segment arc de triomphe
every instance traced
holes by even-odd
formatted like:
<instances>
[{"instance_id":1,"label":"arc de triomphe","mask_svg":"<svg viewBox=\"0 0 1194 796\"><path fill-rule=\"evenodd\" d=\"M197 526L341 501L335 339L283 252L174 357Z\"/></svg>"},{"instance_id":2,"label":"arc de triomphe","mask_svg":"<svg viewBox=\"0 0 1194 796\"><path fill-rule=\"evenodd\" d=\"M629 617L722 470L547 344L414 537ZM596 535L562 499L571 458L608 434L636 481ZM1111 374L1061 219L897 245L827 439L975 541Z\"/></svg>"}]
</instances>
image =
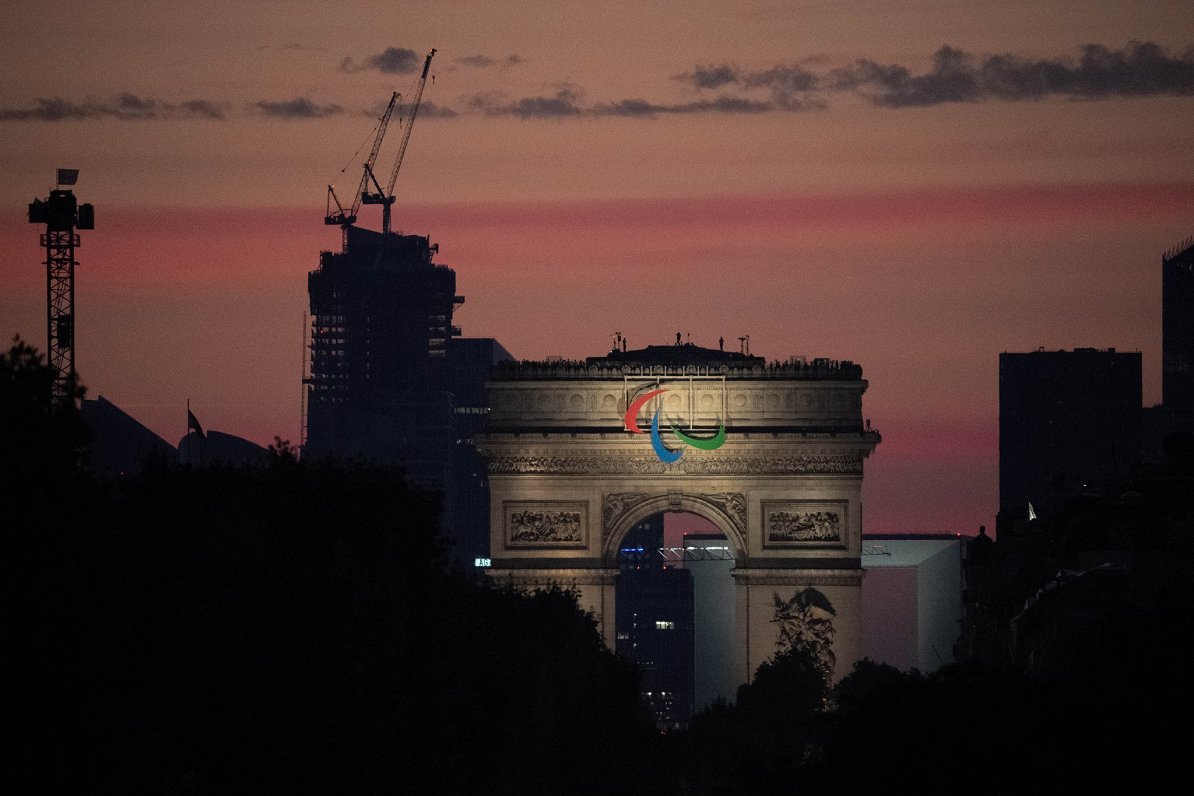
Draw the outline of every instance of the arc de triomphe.
<instances>
[{"instance_id":1,"label":"arc de triomphe","mask_svg":"<svg viewBox=\"0 0 1194 796\"><path fill-rule=\"evenodd\" d=\"M685 345L614 352L579 363L509 363L494 370L489 381L490 411L486 431L473 440L489 461L492 577L531 589L557 583L577 589L582 606L596 614L605 643L614 648L614 603L620 541L632 527L656 513L690 511L716 524L735 549L736 645L739 682L746 682L760 663L774 654L781 635L797 636L820 650L840 679L861 656L861 491L864 460L881 440L862 420L862 395L867 385L857 364L825 360L768 365L762 358Z\"/></svg>"}]
</instances>

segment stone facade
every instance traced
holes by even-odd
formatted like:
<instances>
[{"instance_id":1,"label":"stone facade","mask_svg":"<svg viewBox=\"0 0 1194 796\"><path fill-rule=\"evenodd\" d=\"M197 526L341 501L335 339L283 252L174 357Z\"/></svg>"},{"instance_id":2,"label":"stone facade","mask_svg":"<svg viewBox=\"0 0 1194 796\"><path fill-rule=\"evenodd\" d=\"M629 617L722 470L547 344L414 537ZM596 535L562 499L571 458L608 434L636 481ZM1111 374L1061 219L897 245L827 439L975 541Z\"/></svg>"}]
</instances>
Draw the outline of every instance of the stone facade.
<instances>
[{"instance_id":1,"label":"stone facade","mask_svg":"<svg viewBox=\"0 0 1194 796\"><path fill-rule=\"evenodd\" d=\"M597 616L607 645L614 646L613 621L618 548L632 526L661 511L688 511L707 518L723 532L736 551L735 585L740 679L745 682L761 662L772 655L782 634L800 633L776 606L811 617L809 638L831 635L835 677L843 676L861 655L861 490L864 462L881 438L862 424L861 401L866 384L858 367L849 363L779 366L685 365L681 362L660 366L601 359L584 364L526 364L496 369L489 383L492 408L486 432L473 439L490 462L492 577L532 588L554 583L577 587L582 605ZM685 447L680 460L667 465L654 453L648 434L627 431L623 417L632 401L650 389L666 389L641 412L640 424L655 411L670 425L701 435L724 423L726 442L714 451ZM818 602L812 607L791 602L810 587Z\"/></svg>"}]
</instances>

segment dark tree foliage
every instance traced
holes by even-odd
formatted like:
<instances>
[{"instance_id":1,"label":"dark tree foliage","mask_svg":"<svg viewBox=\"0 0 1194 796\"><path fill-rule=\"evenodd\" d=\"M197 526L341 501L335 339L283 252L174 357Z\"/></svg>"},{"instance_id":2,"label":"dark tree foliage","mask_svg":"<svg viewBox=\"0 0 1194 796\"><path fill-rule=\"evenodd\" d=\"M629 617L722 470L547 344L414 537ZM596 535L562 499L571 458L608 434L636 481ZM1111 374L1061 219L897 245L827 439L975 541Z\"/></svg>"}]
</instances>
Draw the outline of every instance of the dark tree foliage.
<instances>
[{"instance_id":1,"label":"dark tree foliage","mask_svg":"<svg viewBox=\"0 0 1194 796\"><path fill-rule=\"evenodd\" d=\"M410 487L397 470L359 464L303 463L280 441L266 467L190 469L159 461L137 479L96 486L69 456L45 455L51 466L72 475L57 492L59 506L8 515L5 531L6 724L16 731L5 778L37 792L331 792L576 793L649 790L640 752L652 742L654 728L637 695L637 673L603 647L594 622L564 589L530 595L477 583L449 570L446 546L437 533L438 496ZM6 467L18 469L24 448L5 448Z\"/></svg>"},{"instance_id":2,"label":"dark tree foliage","mask_svg":"<svg viewBox=\"0 0 1194 796\"><path fill-rule=\"evenodd\" d=\"M73 407L50 409L48 370L34 350L18 342L0 358L0 449L4 491L0 593L4 622L5 785L15 792L225 793L234 792L569 794L844 794L898 791L995 793L1160 790L1183 762L1194 701L1185 687L1185 639L1194 636L1194 597L1183 579L1166 588L1158 610L1100 613L1102 647L1090 666L1059 680L1033 680L1009 669L957 664L925 676L863 661L828 693L819 663L804 650L786 650L761 666L733 704L718 703L695 717L689 730L660 739L638 694L637 672L603 646L595 624L565 587L532 594L477 583L448 568L447 548L437 532L439 497L409 486L398 470L361 464L299 461L290 446L278 440L265 467L191 469L158 460L135 479L99 485L84 468L86 433Z\"/></svg>"},{"instance_id":3,"label":"dark tree foliage","mask_svg":"<svg viewBox=\"0 0 1194 796\"><path fill-rule=\"evenodd\" d=\"M77 404L86 392L72 377L69 388L74 400L55 405L50 400L54 372L37 351L16 336L9 350L0 352L0 480L7 495L23 495L24 501L7 501L6 511L26 513L64 507L38 504L66 487L78 488L89 432L80 415Z\"/></svg>"},{"instance_id":4,"label":"dark tree foliage","mask_svg":"<svg viewBox=\"0 0 1194 796\"><path fill-rule=\"evenodd\" d=\"M1155 789L1175 773L1184 737L1165 715L1189 716L1190 699L1173 690L1174 679L1149 684L1124 672L1105 672L1098 676L1057 682L1033 682L1016 671L971 664L952 665L925 676L863 661L833 690L833 709L824 714L818 754L807 762L800 774L801 792L837 794L871 793L890 789L897 782L900 790L934 792L946 790L998 794L1018 792L1142 792Z\"/></svg>"},{"instance_id":5,"label":"dark tree foliage","mask_svg":"<svg viewBox=\"0 0 1194 796\"><path fill-rule=\"evenodd\" d=\"M792 648L780 652L760 666L751 682L738 688L736 705L717 703L695 716L688 730L675 737L670 745L677 762L676 777L681 792L696 794L790 794L813 737L813 732L827 692L823 671L814 656L804 649Z\"/></svg>"},{"instance_id":6,"label":"dark tree foliage","mask_svg":"<svg viewBox=\"0 0 1194 796\"><path fill-rule=\"evenodd\" d=\"M250 786L273 790L373 791L409 787L435 791L537 793L598 791L626 773L609 764L651 739L651 724L638 699L636 671L604 649L592 618L579 611L573 594L559 590L530 595L476 584L447 572L445 549L435 531L438 507L432 497L408 487L398 473L377 467L309 466L278 456L265 468L151 469L109 500L86 527L27 529L39 537L37 560L29 560L20 580L22 632L17 646L26 680L21 692L31 756L41 759L46 781L70 789L102 783L128 790L226 791Z\"/></svg>"},{"instance_id":7,"label":"dark tree foliage","mask_svg":"<svg viewBox=\"0 0 1194 796\"><path fill-rule=\"evenodd\" d=\"M950 665L930 674L902 671L864 659L826 695L814 662L789 651L761 667L752 683L739 689L737 705L716 704L697 715L688 730L669 739L664 758L672 768L675 792L685 794L866 794L888 792L958 792L989 794L1056 792L1149 792L1163 789L1180 773L1194 700L1181 685L1185 657L1149 644L1139 649L1154 654L1127 668L1111 666L1085 676L1056 681L1035 681L1014 670L971 664ZM1192 628L1187 618L1166 615L1179 634ZM1164 633L1163 628L1149 624L1143 631Z\"/></svg>"}]
</instances>

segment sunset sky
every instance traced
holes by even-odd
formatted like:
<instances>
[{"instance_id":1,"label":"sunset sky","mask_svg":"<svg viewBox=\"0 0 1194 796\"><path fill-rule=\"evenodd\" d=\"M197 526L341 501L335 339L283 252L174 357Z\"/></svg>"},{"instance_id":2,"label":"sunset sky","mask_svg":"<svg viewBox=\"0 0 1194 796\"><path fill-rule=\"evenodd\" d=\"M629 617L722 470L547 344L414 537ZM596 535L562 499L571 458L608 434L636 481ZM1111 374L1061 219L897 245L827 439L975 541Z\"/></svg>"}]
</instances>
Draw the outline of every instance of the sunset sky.
<instances>
[{"instance_id":1,"label":"sunset sky","mask_svg":"<svg viewBox=\"0 0 1194 796\"><path fill-rule=\"evenodd\" d=\"M187 397L205 426L254 439L298 438L306 274L340 237L322 222L327 183L351 195L371 129L391 90L410 96L427 49L439 49L398 185L395 227L433 238L467 300L456 317L467 336L494 336L519 358L600 355L621 331L633 347L673 340L677 329L708 346L749 334L753 353L779 360L795 355L855 360L870 382L863 411L885 438L866 468L864 529L869 532L976 531L997 509L998 353L1109 345L1143 352L1145 404L1160 401L1160 257L1194 231L1194 11L1187 0L1136 2L703 2L197 2L184 3L25 4L7 9L0 37L6 66L0 81L0 331L45 347L44 265L25 204L49 192L56 166L81 169L76 195L97 207L97 230L84 233L77 282L77 366L91 396L106 396L173 443L184 435ZM387 174L401 133L395 124L379 161ZM381 224L369 207L363 225Z\"/></svg>"}]
</instances>

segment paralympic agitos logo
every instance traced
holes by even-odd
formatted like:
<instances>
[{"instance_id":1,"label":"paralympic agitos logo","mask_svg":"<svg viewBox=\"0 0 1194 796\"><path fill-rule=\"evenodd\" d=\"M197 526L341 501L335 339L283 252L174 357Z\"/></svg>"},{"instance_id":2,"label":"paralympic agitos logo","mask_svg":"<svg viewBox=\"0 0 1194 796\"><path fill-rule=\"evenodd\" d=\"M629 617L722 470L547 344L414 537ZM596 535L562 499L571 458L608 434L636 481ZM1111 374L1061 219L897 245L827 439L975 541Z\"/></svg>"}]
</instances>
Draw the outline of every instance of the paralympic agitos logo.
<instances>
[{"instance_id":1,"label":"paralympic agitos logo","mask_svg":"<svg viewBox=\"0 0 1194 796\"><path fill-rule=\"evenodd\" d=\"M683 444L702 450L716 450L726 442L726 428L722 422L713 437L695 437L685 433L669 422L671 433ZM678 461L684 453L682 448L674 449L668 448L662 440L659 427L661 409L657 407L653 415L650 427L651 443L656 454L661 461L668 464ZM629 405L624 417L624 425L627 430L638 435L647 432L638 425L638 415L644 405L651 399L669 391L665 388L650 390L633 400Z\"/></svg>"}]
</instances>

